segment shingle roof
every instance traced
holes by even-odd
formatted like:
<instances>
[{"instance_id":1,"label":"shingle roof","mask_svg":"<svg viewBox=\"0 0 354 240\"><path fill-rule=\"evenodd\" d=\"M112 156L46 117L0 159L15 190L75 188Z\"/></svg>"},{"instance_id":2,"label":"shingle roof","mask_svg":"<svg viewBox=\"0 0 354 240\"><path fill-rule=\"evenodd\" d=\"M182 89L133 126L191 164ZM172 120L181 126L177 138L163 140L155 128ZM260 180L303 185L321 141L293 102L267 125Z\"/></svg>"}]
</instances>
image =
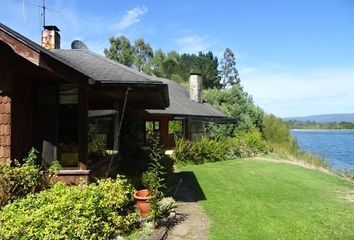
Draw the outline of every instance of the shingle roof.
<instances>
[{"instance_id":1,"label":"shingle roof","mask_svg":"<svg viewBox=\"0 0 354 240\"><path fill-rule=\"evenodd\" d=\"M164 110L159 110L147 109L146 111L150 114L163 114L179 116L195 117L214 118L226 118L226 116L220 111L214 108L213 106L206 102L200 103L190 100L189 95L186 89L177 83L173 81L166 79L159 79L164 83L168 85L169 91L170 102L170 106Z\"/></svg>"},{"instance_id":2,"label":"shingle roof","mask_svg":"<svg viewBox=\"0 0 354 240\"><path fill-rule=\"evenodd\" d=\"M81 72L93 79L102 83L120 82L129 83L160 84L161 80L155 77L150 76L139 72L122 64L116 62L105 57L85 49L72 49L68 50L60 49L52 49L50 51L72 65L73 65Z\"/></svg>"},{"instance_id":3,"label":"shingle roof","mask_svg":"<svg viewBox=\"0 0 354 240\"><path fill-rule=\"evenodd\" d=\"M87 50L80 49L72 50L62 50L58 49L52 50L48 50L6 26L0 23L0 31L4 32L30 48L34 51L42 55L46 55L58 62L63 64L82 75L83 78L88 80L92 79L103 85L109 84L124 85L130 86L130 84L142 91L149 91L144 89L151 87L160 92L162 101L164 106L168 106L169 102L167 86L161 82L158 78L152 77L120 64ZM154 101L159 103L158 97L156 97ZM75 81L75 78L70 80Z\"/></svg>"},{"instance_id":4,"label":"shingle roof","mask_svg":"<svg viewBox=\"0 0 354 240\"><path fill-rule=\"evenodd\" d=\"M110 83L111 82L153 84L161 84L158 78L152 77L120 64L100 55L94 53L88 50L80 49L70 50L56 49L48 50L6 26L0 23L0 30L1 30L14 37L37 52L43 53L59 61L94 80Z\"/></svg>"},{"instance_id":5,"label":"shingle roof","mask_svg":"<svg viewBox=\"0 0 354 240\"><path fill-rule=\"evenodd\" d=\"M21 42L35 51L41 53L43 53L65 64L69 66L70 67L75 69L75 67L66 62L65 61L65 60L53 54L48 50L44 48L38 44L29 39L10 28L5 25L1 23L0 24L0 30L1 30L12 36Z\"/></svg>"}]
</instances>

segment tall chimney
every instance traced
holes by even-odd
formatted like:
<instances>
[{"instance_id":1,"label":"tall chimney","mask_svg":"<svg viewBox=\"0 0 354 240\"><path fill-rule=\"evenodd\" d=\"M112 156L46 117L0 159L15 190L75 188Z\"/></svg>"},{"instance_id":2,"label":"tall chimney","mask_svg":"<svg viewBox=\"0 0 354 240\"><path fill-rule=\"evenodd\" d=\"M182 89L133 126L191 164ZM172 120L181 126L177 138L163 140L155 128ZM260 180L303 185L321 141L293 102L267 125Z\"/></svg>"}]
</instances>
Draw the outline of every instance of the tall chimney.
<instances>
[{"instance_id":1,"label":"tall chimney","mask_svg":"<svg viewBox=\"0 0 354 240\"><path fill-rule=\"evenodd\" d=\"M60 30L55 26L44 26L44 28L42 32L42 47L46 48L47 49L60 49L60 36L59 32Z\"/></svg>"},{"instance_id":2,"label":"tall chimney","mask_svg":"<svg viewBox=\"0 0 354 240\"><path fill-rule=\"evenodd\" d=\"M190 99L196 102L201 103L202 103L202 75L197 73L191 73L190 76L189 81L189 85Z\"/></svg>"}]
</instances>

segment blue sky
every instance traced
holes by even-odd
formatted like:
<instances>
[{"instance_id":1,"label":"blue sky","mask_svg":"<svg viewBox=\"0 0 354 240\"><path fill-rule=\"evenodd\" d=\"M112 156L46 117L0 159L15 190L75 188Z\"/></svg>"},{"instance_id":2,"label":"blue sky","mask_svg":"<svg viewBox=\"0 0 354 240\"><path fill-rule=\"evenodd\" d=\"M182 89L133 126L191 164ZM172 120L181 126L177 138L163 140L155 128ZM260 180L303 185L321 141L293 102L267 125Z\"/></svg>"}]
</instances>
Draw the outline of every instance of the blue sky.
<instances>
[{"instance_id":1,"label":"blue sky","mask_svg":"<svg viewBox=\"0 0 354 240\"><path fill-rule=\"evenodd\" d=\"M182 0L176 1L148 0L144 1L126 0L87 1L83 0L46 0L47 7L56 11L47 10L46 21L47 25L56 25L61 29L62 48L69 48L72 40L79 39L85 42L91 50L102 54L104 48L108 46L108 40L110 36L126 35L132 42L138 38L144 38L156 50L160 48L165 51L176 50L181 53L187 52L210 51L220 57L227 46L236 53L237 67L240 73L242 85L253 96L255 103L268 112L281 117L300 116L327 113L341 113L354 112L354 1L348 0L305 0L289 1L276 0L200 1ZM0 22L39 43L41 29L40 10L36 5L41 4L42 0L0 0Z\"/></svg>"}]
</instances>

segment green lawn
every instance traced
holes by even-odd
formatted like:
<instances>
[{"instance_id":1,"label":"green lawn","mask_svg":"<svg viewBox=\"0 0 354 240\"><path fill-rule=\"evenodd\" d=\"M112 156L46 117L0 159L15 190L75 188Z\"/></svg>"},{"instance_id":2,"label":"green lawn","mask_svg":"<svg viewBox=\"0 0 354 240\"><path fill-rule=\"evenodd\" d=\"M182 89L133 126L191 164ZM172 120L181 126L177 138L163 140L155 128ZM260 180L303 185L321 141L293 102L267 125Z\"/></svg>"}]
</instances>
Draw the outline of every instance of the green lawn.
<instances>
[{"instance_id":1,"label":"green lawn","mask_svg":"<svg viewBox=\"0 0 354 240\"><path fill-rule=\"evenodd\" d=\"M207 199L200 202L207 214L211 223L209 230L210 239L312 239L354 239L354 202L350 202L347 198L354 200L354 184L342 179L290 164L266 162L253 160L235 160L223 162L186 166L181 169L185 171L193 171Z\"/></svg>"}]
</instances>

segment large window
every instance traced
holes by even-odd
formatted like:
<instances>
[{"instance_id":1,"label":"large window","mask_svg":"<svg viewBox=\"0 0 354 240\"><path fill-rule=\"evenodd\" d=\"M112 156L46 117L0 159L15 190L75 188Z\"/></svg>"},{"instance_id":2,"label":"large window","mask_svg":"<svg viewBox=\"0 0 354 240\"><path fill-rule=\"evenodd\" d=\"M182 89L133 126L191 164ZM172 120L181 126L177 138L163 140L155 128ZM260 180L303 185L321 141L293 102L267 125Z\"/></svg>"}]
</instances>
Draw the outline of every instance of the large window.
<instances>
[{"instance_id":1,"label":"large window","mask_svg":"<svg viewBox=\"0 0 354 240\"><path fill-rule=\"evenodd\" d=\"M59 84L59 112L58 116L59 120L58 128L59 126L58 137L58 159L63 167L77 167L78 165L79 154L78 147L78 87L70 84Z\"/></svg>"},{"instance_id":2,"label":"large window","mask_svg":"<svg viewBox=\"0 0 354 240\"><path fill-rule=\"evenodd\" d=\"M33 144L41 153L43 160L48 163L52 162L54 160L58 160L63 167L78 167L78 87L71 84L39 83L34 86L34 91L33 128Z\"/></svg>"}]
</instances>

